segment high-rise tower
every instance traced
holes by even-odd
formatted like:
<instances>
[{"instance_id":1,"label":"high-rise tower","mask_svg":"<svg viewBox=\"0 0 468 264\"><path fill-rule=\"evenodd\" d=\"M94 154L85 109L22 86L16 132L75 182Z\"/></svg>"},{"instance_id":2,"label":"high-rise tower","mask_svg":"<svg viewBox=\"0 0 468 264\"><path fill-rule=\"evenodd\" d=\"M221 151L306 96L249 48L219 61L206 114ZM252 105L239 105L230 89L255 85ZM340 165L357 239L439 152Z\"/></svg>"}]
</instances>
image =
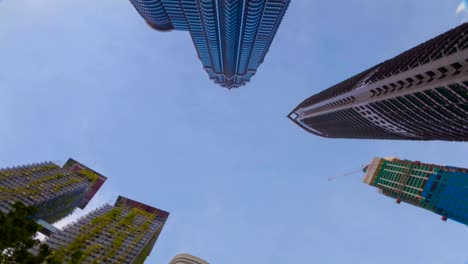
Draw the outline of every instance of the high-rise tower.
<instances>
[{"instance_id":1,"label":"high-rise tower","mask_svg":"<svg viewBox=\"0 0 468 264\"><path fill-rule=\"evenodd\" d=\"M5 213L12 209L11 204L18 201L30 206L38 208L37 218L42 219L50 223L56 222L71 213L78 207L83 209L106 180L107 178L73 159L69 159L63 167L61 167L51 162L47 162L17 167L0 169L0 210Z\"/></svg>"},{"instance_id":2,"label":"high-rise tower","mask_svg":"<svg viewBox=\"0 0 468 264\"><path fill-rule=\"evenodd\" d=\"M150 253L168 217L169 213L127 198L119 196L114 206L110 205L104 205L78 220L78 221L67 226L61 231L50 236L45 243L54 250L54 255L58 258L65 261L69 261L73 258L80 263L119 263L142 264Z\"/></svg>"},{"instance_id":3,"label":"high-rise tower","mask_svg":"<svg viewBox=\"0 0 468 264\"><path fill-rule=\"evenodd\" d=\"M224 87L231 88L242 86L251 79L258 67L263 61L289 4L290 0L130 0L139 13L151 27L160 31L181 30L190 32L194 44L199 58L210 79Z\"/></svg>"},{"instance_id":4,"label":"high-rise tower","mask_svg":"<svg viewBox=\"0 0 468 264\"><path fill-rule=\"evenodd\" d=\"M379 188L384 195L396 199L398 204L402 201L431 211L442 216L443 220L451 219L464 224L468 226L468 169L415 162L393 158L374 158L370 164L364 169L366 173L363 181L367 184Z\"/></svg>"},{"instance_id":5,"label":"high-rise tower","mask_svg":"<svg viewBox=\"0 0 468 264\"><path fill-rule=\"evenodd\" d=\"M465 23L416 47L325 90L305 100L290 113L288 117L299 126L311 133L322 137L335 138L403 139L418 140L435 140L468 141L468 23Z\"/></svg>"}]
</instances>

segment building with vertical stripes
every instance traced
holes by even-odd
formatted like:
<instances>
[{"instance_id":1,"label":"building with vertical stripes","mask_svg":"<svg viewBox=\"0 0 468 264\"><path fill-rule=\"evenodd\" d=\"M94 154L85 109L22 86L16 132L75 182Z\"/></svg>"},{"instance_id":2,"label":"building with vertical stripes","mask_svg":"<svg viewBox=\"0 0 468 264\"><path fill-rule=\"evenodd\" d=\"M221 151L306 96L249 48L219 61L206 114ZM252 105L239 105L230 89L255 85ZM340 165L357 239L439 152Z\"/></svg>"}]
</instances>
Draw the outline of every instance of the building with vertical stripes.
<instances>
[{"instance_id":1,"label":"building with vertical stripes","mask_svg":"<svg viewBox=\"0 0 468 264\"><path fill-rule=\"evenodd\" d=\"M305 100L287 116L296 124L312 134L329 138L432 140L468 141L468 23L465 23L393 58L368 69Z\"/></svg>"},{"instance_id":2,"label":"building with vertical stripes","mask_svg":"<svg viewBox=\"0 0 468 264\"><path fill-rule=\"evenodd\" d=\"M169 264L209 264L209 263L197 257L187 254L179 254L174 257Z\"/></svg>"},{"instance_id":3,"label":"building with vertical stripes","mask_svg":"<svg viewBox=\"0 0 468 264\"><path fill-rule=\"evenodd\" d=\"M67 226L61 231L50 236L45 242L54 252L55 257L63 260L67 263L73 259L74 263L111 263L120 264L125 263L138 264L142 264L151 252L168 217L169 213L145 204L121 196L120 195L114 205L107 204L95 210L71 224Z\"/></svg>"},{"instance_id":4,"label":"building with vertical stripes","mask_svg":"<svg viewBox=\"0 0 468 264\"><path fill-rule=\"evenodd\" d=\"M224 87L233 88L246 84L256 72L259 65L263 62L289 4L290 0L129 0L146 22L153 28L160 31L180 30L189 31L199 57L205 70L214 82Z\"/></svg>"},{"instance_id":5,"label":"building with vertical stripes","mask_svg":"<svg viewBox=\"0 0 468 264\"><path fill-rule=\"evenodd\" d=\"M396 200L397 203L405 202L431 211L442 216L443 220L451 219L468 226L468 169L446 166L422 163L418 161L414 162L395 158L374 158L370 164L364 168L365 174L363 182L379 189L383 194Z\"/></svg>"},{"instance_id":6,"label":"building with vertical stripes","mask_svg":"<svg viewBox=\"0 0 468 264\"><path fill-rule=\"evenodd\" d=\"M73 159L69 159L63 167L50 162L46 162L9 168L0 169L0 209L4 214L12 210L11 205L15 202L21 202L26 205L36 207L38 210L36 217L50 223L53 223L72 213L77 207L83 209L103 184L107 178Z\"/></svg>"}]
</instances>

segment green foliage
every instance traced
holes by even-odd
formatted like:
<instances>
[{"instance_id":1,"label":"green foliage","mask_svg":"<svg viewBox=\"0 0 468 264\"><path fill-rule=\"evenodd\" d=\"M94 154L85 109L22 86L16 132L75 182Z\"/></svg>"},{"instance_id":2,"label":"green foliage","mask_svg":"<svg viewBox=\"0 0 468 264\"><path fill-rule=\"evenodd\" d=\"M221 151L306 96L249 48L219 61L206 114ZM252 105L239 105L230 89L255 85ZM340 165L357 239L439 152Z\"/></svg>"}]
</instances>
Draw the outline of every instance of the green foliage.
<instances>
[{"instance_id":1,"label":"green foliage","mask_svg":"<svg viewBox=\"0 0 468 264\"><path fill-rule=\"evenodd\" d=\"M134 261L134 264L143 264L150 253L152 248L152 245L155 243L152 241L156 241L161 231L161 228L159 228L150 240L150 241L140 253Z\"/></svg>"},{"instance_id":2,"label":"green foliage","mask_svg":"<svg viewBox=\"0 0 468 264\"><path fill-rule=\"evenodd\" d=\"M79 260L85 257L95 250L100 249L101 245L92 245L86 248L86 244L88 240L92 240L93 238L98 236L102 231L108 225L114 220L120 217L122 209L120 208L114 208L103 215L99 217L94 218L88 225L82 227L83 231L83 235L76 237L74 241L66 248L54 252L54 256L59 259L64 259L69 258L71 263L80 263ZM72 262L75 258L77 262ZM84 252L82 251L84 248Z\"/></svg>"},{"instance_id":3,"label":"green foliage","mask_svg":"<svg viewBox=\"0 0 468 264\"><path fill-rule=\"evenodd\" d=\"M53 253L58 259L65 259L71 263L74 256L77 258L77 263L82 262L95 253L105 247L106 251L104 255L96 259L94 263L99 263L116 255L130 234L136 235L136 239L132 239L132 244L126 249L124 254L119 254L119 258L123 261L127 258L128 253L141 241L149 228L156 215L138 208L132 208L130 212L119 207L114 207L113 209L102 215L91 220L88 224L83 226L81 235L75 238L73 242L68 247ZM112 236L111 245L105 246L91 242L102 233L106 233ZM147 248L145 252L139 257L142 264L151 249ZM145 220L134 222L137 216L143 216ZM152 239L156 239L159 232ZM90 241L92 245L88 245Z\"/></svg>"},{"instance_id":4,"label":"green foliage","mask_svg":"<svg viewBox=\"0 0 468 264\"><path fill-rule=\"evenodd\" d=\"M82 169L84 170L79 171L78 174L86 178L89 182L94 183L99 179L99 176L95 173L90 170L86 169Z\"/></svg>"},{"instance_id":5,"label":"green foliage","mask_svg":"<svg viewBox=\"0 0 468 264\"><path fill-rule=\"evenodd\" d=\"M129 214L122 219L119 223L119 224L123 226L127 226L131 224L136 216L137 214L134 212L130 212Z\"/></svg>"},{"instance_id":6,"label":"green foliage","mask_svg":"<svg viewBox=\"0 0 468 264\"><path fill-rule=\"evenodd\" d=\"M59 179L65 177L65 175L61 173L57 174L56 174L48 176L41 178L38 180L33 183L41 183L52 180Z\"/></svg>"},{"instance_id":7,"label":"green foliage","mask_svg":"<svg viewBox=\"0 0 468 264\"><path fill-rule=\"evenodd\" d=\"M30 264L50 263L51 258L50 257L51 251L47 245L41 245L39 249L39 253L36 257L27 250L39 245L39 240L33 238L40 227L31 217L37 212L36 208L30 206L26 206L20 202L13 204L13 205L13 210L6 215L0 212L0 252L4 253L0 255L0 263L5 264L21 263Z\"/></svg>"},{"instance_id":8,"label":"green foliage","mask_svg":"<svg viewBox=\"0 0 468 264\"><path fill-rule=\"evenodd\" d=\"M55 187L54 190L55 192L59 191L68 186L78 183L82 182L82 180L76 178L72 178L66 182L60 184Z\"/></svg>"},{"instance_id":9,"label":"green foliage","mask_svg":"<svg viewBox=\"0 0 468 264\"><path fill-rule=\"evenodd\" d=\"M156 214L145 211L139 208L133 208L131 212L142 216L146 219L143 224L136 226L135 225L131 227L130 232L134 234L138 234L138 236L134 239L127 252L131 252L138 242L142 240L148 229L151 225L153 221L156 216ZM137 258L134 263L142 264L151 250L150 241ZM159 234L160 228L152 238L157 239ZM124 258L129 254L127 253Z\"/></svg>"},{"instance_id":10,"label":"green foliage","mask_svg":"<svg viewBox=\"0 0 468 264\"><path fill-rule=\"evenodd\" d=\"M91 223L93 226L102 224L103 223L107 223L111 222L121 216L121 209L119 208L114 208L105 214L92 220Z\"/></svg>"},{"instance_id":11,"label":"green foliage","mask_svg":"<svg viewBox=\"0 0 468 264\"><path fill-rule=\"evenodd\" d=\"M44 165L36 167L27 167L10 169L4 170L0 172L0 180L7 178L14 175L24 175L28 176L33 174L35 173L39 173L56 169L60 168L59 166L54 164L49 164L51 165Z\"/></svg>"},{"instance_id":12,"label":"green foliage","mask_svg":"<svg viewBox=\"0 0 468 264\"><path fill-rule=\"evenodd\" d=\"M90 255L94 252L99 251L102 247L103 249L103 246L99 244L93 244L86 248L86 250L82 253L85 255Z\"/></svg>"},{"instance_id":13,"label":"green foliage","mask_svg":"<svg viewBox=\"0 0 468 264\"><path fill-rule=\"evenodd\" d=\"M76 264L81 263L79 262L82 257L83 253L81 250L75 250L71 255L71 257L70 264Z\"/></svg>"},{"instance_id":14,"label":"green foliage","mask_svg":"<svg viewBox=\"0 0 468 264\"><path fill-rule=\"evenodd\" d=\"M4 197L13 194L21 195L25 195L34 197L43 191L44 187L43 183L65 177L64 174L59 173L43 177L39 179L30 181L28 185L24 186L20 186L14 189L10 188L0 188L0 197ZM49 166L42 167L33 169L21 170L21 174L25 175L29 175L33 172L36 173L45 171ZM54 191L59 191L64 187L74 183L80 182L79 180L75 179L62 184L55 187ZM0 180L14 173L0 172Z\"/></svg>"}]
</instances>

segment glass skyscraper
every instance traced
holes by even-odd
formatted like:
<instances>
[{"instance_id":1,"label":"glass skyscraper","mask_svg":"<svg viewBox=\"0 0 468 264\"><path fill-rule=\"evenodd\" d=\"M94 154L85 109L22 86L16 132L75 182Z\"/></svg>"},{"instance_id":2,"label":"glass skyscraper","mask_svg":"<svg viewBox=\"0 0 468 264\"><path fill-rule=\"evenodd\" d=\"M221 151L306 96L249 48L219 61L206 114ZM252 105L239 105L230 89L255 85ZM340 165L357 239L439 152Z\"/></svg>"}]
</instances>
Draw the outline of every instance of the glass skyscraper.
<instances>
[{"instance_id":1,"label":"glass skyscraper","mask_svg":"<svg viewBox=\"0 0 468 264\"><path fill-rule=\"evenodd\" d=\"M465 23L393 58L364 71L305 100L294 109L288 116L295 123L310 133L327 138L390 139L468 141L468 23Z\"/></svg>"},{"instance_id":2,"label":"glass skyscraper","mask_svg":"<svg viewBox=\"0 0 468 264\"><path fill-rule=\"evenodd\" d=\"M454 167L422 163L418 161L401 160L396 158L374 158L370 164L364 168L366 174L363 180L365 183L378 188L386 196L396 199L397 203L404 202L429 210L437 214L441 215L443 220L451 219L468 226L468 169Z\"/></svg>"},{"instance_id":3,"label":"glass skyscraper","mask_svg":"<svg viewBox=\"0 0 468 264\"><path fill-rule=\"evenodd\" d=\"M77 207L83 209L103 184L107 178L73 159L69 159L63 167L61 167L51 162L47 162L9 168L0 169L0 209L4 214L12 210L11 204L18 201L26 205L36 207L39 211L35 217L50 223L54 223L72 213Z\"/></svg>"},{"instance_id":4,"label":"glass skyscraper","mask_svg":"<svg viewBox=\"0 0 468 264\"><path fill-rule=\"evenodd\" d=\"M210 78L223 87L234 88L246 84L256 72L259 65L263 62L289 4L290 0L130 0L138 12L150 26L157 30L164 31L176 30L189 31L198 54L203 66Z\"/></svg>"},{"instance_id":5,"label":"glass skyscraper","mask_svg":"<svg viewBox=\"0 0 468 264\"><path fill-rule=\"evenodd\" d=\"M73 223L65 227L62 231L52 234L45 242L48 246L54 250L54 255L65 262L68 262L74 259L75 263L116 263L142 264L151 252L168 217L169 213L145 204L120 196L113 206L108 204L96 209Z\"/></svg>"}]
</instances>

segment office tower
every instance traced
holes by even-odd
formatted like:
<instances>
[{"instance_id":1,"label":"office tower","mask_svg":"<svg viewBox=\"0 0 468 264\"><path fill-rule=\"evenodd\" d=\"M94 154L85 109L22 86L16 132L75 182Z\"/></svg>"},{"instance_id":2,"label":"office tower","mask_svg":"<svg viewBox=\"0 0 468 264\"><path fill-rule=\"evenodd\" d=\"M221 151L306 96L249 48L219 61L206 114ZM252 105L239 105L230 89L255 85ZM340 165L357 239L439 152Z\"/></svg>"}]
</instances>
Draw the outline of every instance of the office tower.
<instances>
[{"instance_id":1,"label":"office tower","mask_svg":"<svg viewBox=\"0 0 468 264\"><path fill-rule=\"evenodd\" d=\"M288 115L291 120L310 133L323 137L332 138L434 140L468 141L468 23L465 23L393 58L364 71L305 100Z\"/></svg>"},{"instance_id":2,"label":"office tower","mask_svg":"<svg viewBox=\"0 0 468 264\"><path fill-rule=\"evenodd\" d=\"M63 167L61 167L51 162L47 162L3 169L0 170L0 209L3 213L7 213L12 209L11 204L18 201L22 202L26 205L38 208L38 212L35 217L50 223L55 222L72 213L75 207L84 208L106 180L107 178L73 159L69 159Z\"/></svg>"},{"instance_id":3,"label":"office tower","mask_svg":"<svg viewBox=\"0 0 468 264\"><path fill-rule=\"evenodd\" d=\"M160 0L130 0L138 12L151 27L160 31L180 30L189 31L196 49L199 58L210 79L224 87L235 88L243 85L251 79L258 67L263 61L289 4L290 0Z\"/></svg>"},{"instance_id":4,"label":"office tower","mask_svg":"<svg viewBox=\"0 0 468 264\"><path fill-rule=\"evenodd\" d=\"M191 255L187 254L179 254L174 257L169 264L209 264L209 263L201 259Z\"/></svg>"},{"instance_id":5,"label":"office tower","mask_svg":"<svg viewBox=\"0 0 468 264\"><path fill-rule=\"evenodd\" d=\"M364 169L365 173L364 182L372 186L379 188L384 195L396 199L398 204L402 201L431 211L442 216L443 221L450 219L468 225L468 169L430 164L422 163L418 161L414 162L406 160L400 160L396 158L374 158L370 164Z\"/></svg>"},{"instance_id":6,"label":"office tower","mask_svg":"<svg viewBox=\"0 0 468 264\"><path fill-rule=\"evenodd\" d=\"M64 230L50 236L45 243L54 250L54 254L59 258L65 261L69 261L74 258L80 263L133 263L131 264L143 263L145 259L150 253L168 217L169 213L127 198L119 196L114 206L107 204L93 211L80 219L76 222L65 227Z\"/></svg>"}]
</instances>

